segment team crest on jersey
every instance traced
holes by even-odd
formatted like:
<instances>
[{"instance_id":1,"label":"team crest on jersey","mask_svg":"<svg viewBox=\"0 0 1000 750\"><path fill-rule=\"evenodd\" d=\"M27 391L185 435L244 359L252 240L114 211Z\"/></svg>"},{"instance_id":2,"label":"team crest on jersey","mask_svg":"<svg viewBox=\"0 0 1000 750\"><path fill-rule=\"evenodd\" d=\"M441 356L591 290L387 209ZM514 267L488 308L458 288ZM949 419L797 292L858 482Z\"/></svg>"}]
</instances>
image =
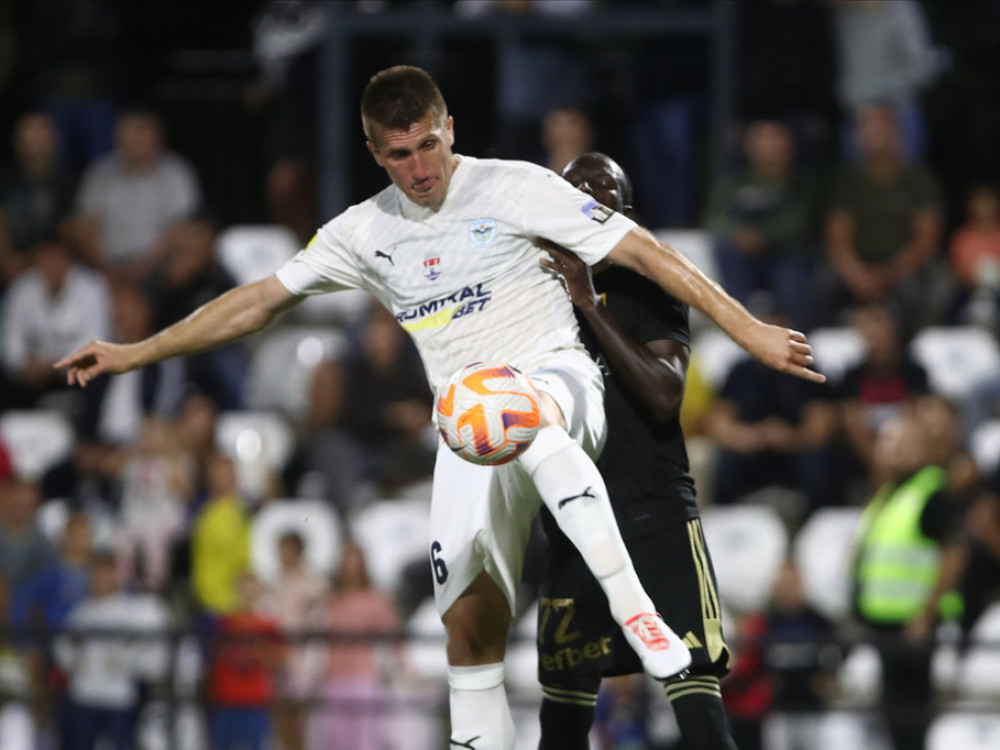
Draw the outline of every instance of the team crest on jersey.
<instances>
[{"instance_id":1,"label":"team crest on jersey","mask_svg":"<svg viewBox=\"0 0 1000 750\"><path fill-rule=\"evenodd\" d=\"M495 220L490 218L476 220L472 222L469 227L469 234L470 238L474 244L480 247L486 247L494 241L497 229Z\"/></svg>"},{"instance_id":2,"label":"team crest on jersey","mask_svg":"<svg viewBox=\"0 0 1000 750\"><path fill-rule=\"evenodd\" d=\"M435 256L423 259L424 274L427 279L433 281L437 279L441 275L440 268L440 264L441 260L440 256Z\"/></svg>"},{"instance_id":3,"label":"team crest on jersey","mask_svg":"<svg viewBox=\"0 0 1000 750\"><path fill-rule=\"evenodd\" d=\"M603 225L614 213L613 210L595 200L591 200L581 209L583 214L589 218Z\"/></svg>"}]
</instances>

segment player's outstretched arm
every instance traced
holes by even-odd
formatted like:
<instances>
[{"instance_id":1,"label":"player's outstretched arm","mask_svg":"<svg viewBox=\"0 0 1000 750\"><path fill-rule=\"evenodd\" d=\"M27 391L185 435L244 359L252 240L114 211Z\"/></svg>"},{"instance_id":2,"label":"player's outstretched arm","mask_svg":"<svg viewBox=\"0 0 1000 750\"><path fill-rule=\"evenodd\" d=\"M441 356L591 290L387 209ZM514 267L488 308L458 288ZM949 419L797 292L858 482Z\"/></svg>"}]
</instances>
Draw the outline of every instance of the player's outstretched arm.
<instances>
[{"instance_id":1,"label":"player's outstretched arm","mask_svg":"<svg viewBox=\"0 0 1000 750\"><path fill-rule=\"evenodd\" d=\"M813 361L811 350L803 333L764 323L753 316L717 284L704 275L688 258L675 248L659 242L646 230L638 228L628 233L612 250L608 257L610 261L630 268L652 280L678 299L700 310L713 320L743 348L753 356L774 369L816 382L825 382L825 376L809 368Z\"/></svg>"},{"instance_id":2,"label":"player's outstretched arm","mask_svg":"<svg viewBox=\"0 0 1000 750\"><path fill-rule=\"evenodd\" d=\"M229 342L264 328L278 313L297 304L302 298L291 293L274 275L261 281L235 288L209 302L184 319L148 338L132 344L118 344L102 341L93 341L55 364L54 369L67 368L67 382L85 387L89 382L102 373L122 373L174 356L195 353Z\"/></svg>"}]
</instances>

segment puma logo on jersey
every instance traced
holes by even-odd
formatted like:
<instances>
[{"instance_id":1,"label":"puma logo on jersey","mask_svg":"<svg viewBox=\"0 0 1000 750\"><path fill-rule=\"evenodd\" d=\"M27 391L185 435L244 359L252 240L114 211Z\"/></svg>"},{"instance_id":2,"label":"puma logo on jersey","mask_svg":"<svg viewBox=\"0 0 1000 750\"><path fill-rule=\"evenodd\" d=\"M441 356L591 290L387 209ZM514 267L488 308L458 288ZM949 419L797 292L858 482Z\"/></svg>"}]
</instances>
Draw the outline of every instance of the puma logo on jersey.
<instances>
[{"instance_id":1,"label":"puma logo on jersey","mask_svg":"<svg viewBox=\"0 0 1000 750\"><path fill-rule=\"evenodd\" d=\"M592 498L596 498L596 496L591 493L592 486L588 486L582 493L569 497L563 499L558 502L557 508L561 509L565 505L574 500L585 497Z\"/></svg>"},{"instance_id":2,"label":"puma logo on jersey","mask_svg":"<svg viewBox=\"0 0 1000 750\"><path fill-rule=\"evenodd\" d=\"M386 253L380 250L375 250L374 254L375 258L382 258L389 261L394 268L394 261L392 255Z\"/></svg>"},{"instance_id":3,"label":"puma logo on jersey","mask_svg":"<svg viewBox=\"0 0 1000 750\"><path fill-rule=\"evenodd\" d=\"M464 742L461 742L454 739L450 740L450 746L461 747L469 748L471 750L475 750L473 743L480 738L480 736L476 736Z\"/></svg>"}]
</instances>

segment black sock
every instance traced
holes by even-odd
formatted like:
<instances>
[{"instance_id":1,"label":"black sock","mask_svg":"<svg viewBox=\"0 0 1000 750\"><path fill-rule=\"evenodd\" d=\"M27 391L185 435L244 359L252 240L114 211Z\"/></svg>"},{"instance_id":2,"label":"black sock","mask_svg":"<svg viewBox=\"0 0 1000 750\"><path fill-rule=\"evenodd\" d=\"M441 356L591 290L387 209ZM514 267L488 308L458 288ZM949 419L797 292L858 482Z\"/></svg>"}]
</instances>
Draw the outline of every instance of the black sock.
<instances>
[{"instance_id":1,"label":"black sock","mask_svg":"<svg viewBox=\"0 0 1000 750\"><path fill-rule=\"evenodd\" d=\"M738 750L731 731L722 702L718 678L694 675L685 680L669 683L666 687L666 693L672 704L680 730L683 750Z\"/></svg>"},{"instance_id":2,"label":"black sock","mask_svg":"<svg viewBox=\"0 0 1000 750\"><path fill-rule=\"evenodd\" d=\"M541 736L538 750L590 750L589 733L592 724L596 699L596 688L575 689L547 686L543 685L543 697L540 714Z\"/></svg>"}]
</instances>

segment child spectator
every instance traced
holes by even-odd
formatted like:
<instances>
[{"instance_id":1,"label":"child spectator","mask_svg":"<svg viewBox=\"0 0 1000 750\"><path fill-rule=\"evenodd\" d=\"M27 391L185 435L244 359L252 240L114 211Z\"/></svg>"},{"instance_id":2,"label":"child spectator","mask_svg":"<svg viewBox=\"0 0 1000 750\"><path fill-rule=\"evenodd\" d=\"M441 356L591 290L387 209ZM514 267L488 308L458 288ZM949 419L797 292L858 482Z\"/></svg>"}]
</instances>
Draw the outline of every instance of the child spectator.
<instances>
[{"instance_id":1,"label":"child spectator","mask_svg":"<svg viewBox=\"0 0 1000 750\"><path fill-rule=\"evenodd\" d=\"M279 540L280 577L267 588L261 607L275 618L284 634L294 637L310 629L310 624L316 621L316 615L325 603L329 587L325 578L312 572L306 567L304 558L305 542L296 532L286 532ZM313 688L315 669L315 658L305 644L297 642L288 649L284 672L282 701L276 713L276 731L283 750L304 750L305 717L302 700L307 697Z\"/></svg>"},{"instance_id":2,"label":"child spectator","mask_svg":"<svg viewBox=\"0 0 1000 750\"><path fill-rule=\"evenodd\" d=\"M122 475L122 492L120 550L123 571L131 578L139 562L139 581L149 590L158 591L167 580L171 563L170 556L175 537L181 532L185 518L185 509L192 490L193 460L178 447L168 424L162 420L150 418L145 421L140 441L125 462Z\"/></svg>"},{"instance_id":3,"label":"child spectator","mask_svg":"<svg viewBox=\"0 0 1000 750\"><path fill-rule=\"evenodd\" d=\"M828 620L809 606L804 596L801 573L790 559L784 565L777 579L767 617L766 642L763 655L765 667L772 677L773 701L772 711L764 723L765 746L771 750L804 750L814 746L826 701L835 687L835 672L840 659L838 647L833 643L833 626Z\"/></svg>"},{"instance_id":4,"label":"child spectator","mask_svg":"<svg viewBox=\"0 0 1000 750\"><path fill-rule=\"evenodd\" d=\"M1000 285L1000 189L991 185L979 185L971 190L966 203L967 213L967 222L957 229L953 237L949 251L952 267L958 280L969 290L985 284L995 289Z\"/></svg>"},{"instance_id":5,"label":"child spectator","mask_svg":"<svg viewBox=\"0 0 1000 750\"><path fill-rule=\"evenodd\" d=\"M257 611L256 607L261 593L260 582L250 573L242 573L237 583L238 602L235 610L217 620L218 649L209 679L211 749L216 750L263 750L269 739L271 730L269 708L275 697L273 673L283 659L278 623L272 618Z\"/></svg>"},{"instance_id":6,"label":"child spectator","mask_svg":"<svg viewBox=\"0 0 1000 750\"><path fill-rule=\"evenodd\" d=\"M372 587L367 572L362 548L349 541L344 547L329 606L328 626L335 639L328 653L325 697L328 703L327 710L320 709L310 719L307 730L307 747L311 750L380 750L384 745L383 729L386 723L378 705L389 697L380 670L379 645L363 642L338 641L337 638L371 637L399 632L401 627L395 605L386 594Z\"/></svg>"},{"instance_id":7,"label":"child spectator","mask_svg":"<svg viewBox=\"0 0 1000 750\"><path fill-rule=\"evenodd\" d=\"M94 553L90 563L90 595L73 608L67 620L67 635L56 641L55 650L58 665L69 674L68 728L66 750L94 750L101 738L115 750L128 750L133 747L133 727L138 700L137 679L143 641L129 641L126 634L97 633L92 631L120 631L131 626L144 605L120 590L118 571L114 555L106 552Z\"/></svg>"},{"instance_id":8,"label":"child spectator","mask_svg":"<svg viewBox=\"0 0 1000 750\"><path fill-rule=\"evenodd\" d=\"M249 569L249 521L245 513L243 502L237 491L237 480L235 468L231 458L216 453L208 463L208 499L196 518L192 538L192 568L191 579L196 599L205 612L211 615L222 615L236 610L238 606L236 585L239 577Z\"/></svg>"}]
</instances>

